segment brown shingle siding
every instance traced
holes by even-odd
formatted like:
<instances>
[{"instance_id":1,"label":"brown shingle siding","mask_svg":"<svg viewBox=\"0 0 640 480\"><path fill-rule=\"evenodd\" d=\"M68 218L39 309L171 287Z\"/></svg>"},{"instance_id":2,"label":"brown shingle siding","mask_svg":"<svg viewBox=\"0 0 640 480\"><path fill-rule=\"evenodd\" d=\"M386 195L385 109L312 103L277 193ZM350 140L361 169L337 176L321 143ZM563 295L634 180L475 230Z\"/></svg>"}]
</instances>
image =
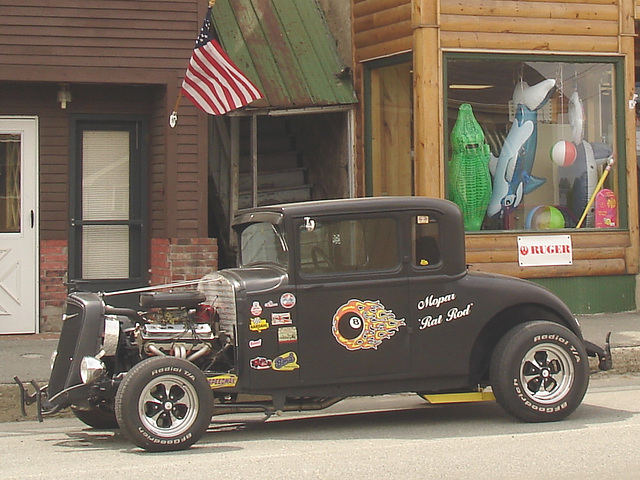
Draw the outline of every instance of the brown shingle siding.
<instances>
[{"instance_id":1,"label":"brown shingle siding","mask_svg":"<svg viewBox=\"0 0 640 480\"><path fill-rule=\"evenodd\" d=\"M165 70L185 68L199 25L198 5L195 1L157 2L142 1L98 2L66 1L63 6L50 4L46 1L17 5L6 0L0 0L0 66L16 66L29 65L45 67L79 67L83 66L115 68L157 68Z\"/></svg>"}]
</instances>

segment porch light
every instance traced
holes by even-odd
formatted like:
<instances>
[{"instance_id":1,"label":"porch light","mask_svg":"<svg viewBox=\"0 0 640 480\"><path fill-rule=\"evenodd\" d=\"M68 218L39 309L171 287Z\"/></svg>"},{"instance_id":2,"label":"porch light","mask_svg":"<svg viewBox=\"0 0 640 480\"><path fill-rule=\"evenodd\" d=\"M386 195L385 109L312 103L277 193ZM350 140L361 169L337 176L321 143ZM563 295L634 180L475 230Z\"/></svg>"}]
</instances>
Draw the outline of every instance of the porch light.
<instances>
[{"instance_id":1,"label":"porch light","mask_svg":"<svg viewBox=\"0 0 640 480\"><path fill-rule=\"evenodd\" d=\"M60 103L61 109L66 109L68 103L72 101L72 96L68 84L60 84L60 86L57 95L57 99Z\"/></svg>"}]
</instances>

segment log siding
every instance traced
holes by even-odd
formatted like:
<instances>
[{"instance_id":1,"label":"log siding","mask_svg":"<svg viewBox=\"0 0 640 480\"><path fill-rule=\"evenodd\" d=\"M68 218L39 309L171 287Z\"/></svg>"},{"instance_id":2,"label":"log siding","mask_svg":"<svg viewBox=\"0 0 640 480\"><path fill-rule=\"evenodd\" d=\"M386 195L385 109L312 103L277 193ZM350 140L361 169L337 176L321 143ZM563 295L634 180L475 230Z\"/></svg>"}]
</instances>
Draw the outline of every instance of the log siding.
<instances>
[{"instance_id":1,"label":"log siding","mask_svg":"<svg viewBox=\"0 0 640 480\"><path fill-rule=\"evenodd\" d=\"M384 0L352 0L356 89L361 99L364 92L364 66L367 61L411 51L414 57L414 140L417 193L444 195L443 161L428 160L442 158L444 136L442 113L443 94L441 58L445 51L513 53L555 53L589 55L619 55L625 57L624 99L629 98L635 88L634 39L637 46L634 19L640 18L640 0L453 0ZM638 273L638 226L635 136L635 111L625 108L625 145L617 146L626 153L626 171L618 171L622 177L626 176L627 198L619 201L629 206L627 231L605 232L571 232L574 250L574 265L567 267L522 268L518 266L517 234L501 232L495 234L467 235L467 260L472 269L532 278L564 276L617 275ZM359 105L356 144L359 183L364 184L364 101ZM429 39L431 45L424 46L425 39ZM434 105L439 105L440 111L435 112ZM357 192L364 193L364 185Z\"/></svg>"}]
</instances>

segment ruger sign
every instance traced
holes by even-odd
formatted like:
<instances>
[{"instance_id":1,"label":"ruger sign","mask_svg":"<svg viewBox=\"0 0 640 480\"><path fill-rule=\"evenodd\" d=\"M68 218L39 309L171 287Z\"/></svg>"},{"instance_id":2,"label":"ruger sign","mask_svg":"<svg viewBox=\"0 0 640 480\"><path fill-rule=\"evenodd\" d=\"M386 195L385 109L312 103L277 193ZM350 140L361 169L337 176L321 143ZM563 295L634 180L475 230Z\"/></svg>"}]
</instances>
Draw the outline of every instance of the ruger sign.
<instances>
[{"instance_id":1,"label":"ruger sign","mask_svg":"<svg viewBox=\"0 0 640 480\"><path fill-rule=\"evenodd\" d=\"M572 265L572 245L570 235L555 235L551 236L518 236L519 266L569 265Z\"/></svg>"}]
</instances>

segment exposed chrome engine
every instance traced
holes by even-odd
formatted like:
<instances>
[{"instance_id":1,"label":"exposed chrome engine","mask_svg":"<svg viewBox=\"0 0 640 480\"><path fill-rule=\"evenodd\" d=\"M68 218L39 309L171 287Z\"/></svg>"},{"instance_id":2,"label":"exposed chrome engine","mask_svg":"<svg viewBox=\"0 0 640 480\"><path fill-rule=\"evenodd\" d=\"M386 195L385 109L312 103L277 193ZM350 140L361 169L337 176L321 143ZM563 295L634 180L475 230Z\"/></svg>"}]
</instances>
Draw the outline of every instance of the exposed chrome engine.
<instances>
[{"instance_id":1,"label":"exposed chrome engine","mask_svg":"<svg viewBox=\"0 0 640 480\"><path fill-rule=\"evenodd\" d=\"M220 331L218 316L214 308L205 303L206 297L204 293L196 291L166 293L156 292L141 294L140 299L140 306L146 309L142 316L144 322L137 325L132 333L140 352L141 357L158 356L172 356L188 360L198 364L205 370L213 365L229 346L229 337Z\"/></svg>"}]
</instances>

